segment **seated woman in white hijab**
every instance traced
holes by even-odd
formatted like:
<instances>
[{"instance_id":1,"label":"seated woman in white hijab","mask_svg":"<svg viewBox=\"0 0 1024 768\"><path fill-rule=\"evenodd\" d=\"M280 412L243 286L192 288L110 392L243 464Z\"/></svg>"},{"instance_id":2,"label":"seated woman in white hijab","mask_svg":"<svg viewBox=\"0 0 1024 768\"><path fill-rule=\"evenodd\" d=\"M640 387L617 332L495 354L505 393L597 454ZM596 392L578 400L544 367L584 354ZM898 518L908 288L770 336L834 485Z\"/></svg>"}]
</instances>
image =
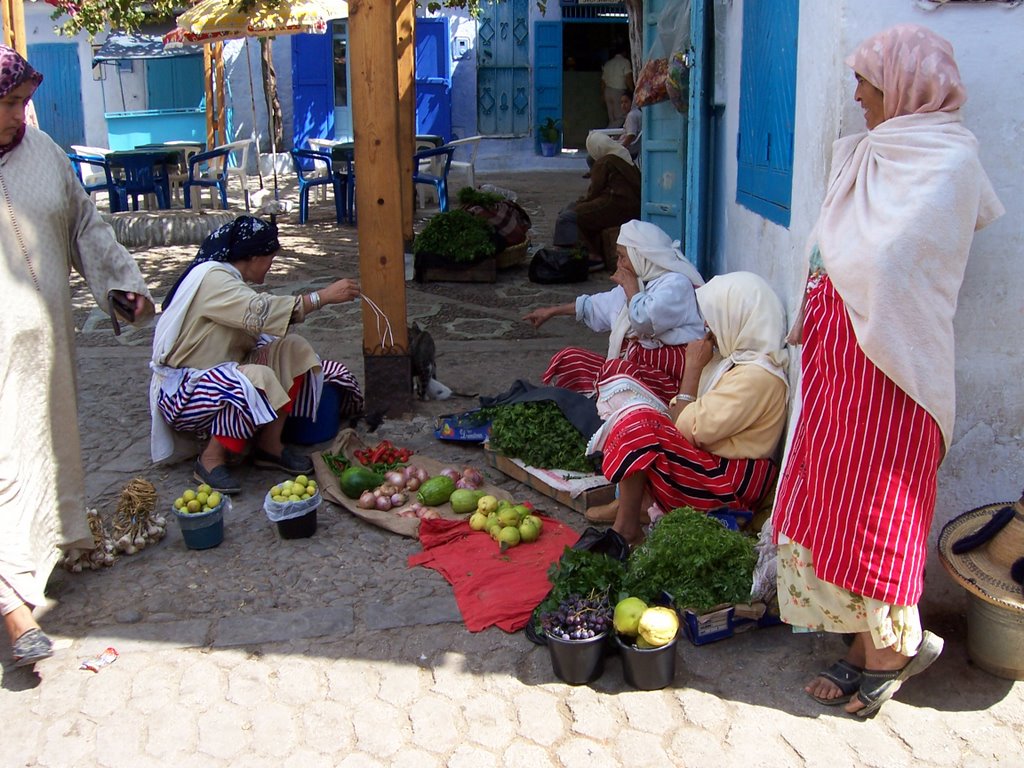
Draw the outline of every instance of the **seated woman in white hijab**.
<instances>
[{"instance_id":1,"label":"seated woman in white hijab","mask_svg":"<svg viewBox=\"0 0 1024 768\"><path fill-rule=\"evenodd\" d=\"M617 243L618 263L611 280L618 286L605 293L579 296L575 302L536 309L523 318L537 328L554 316L573 316L595 332L611 332L606 355L577 347L569 347L554 354L542 378L543 382L588 395L596 393L598 381L613 375L626 374L643 383L666 403L675 394L685 366L685 344L704 335L704 325L694 292L695 286L703 285L703 279L667 234L654 224L634 220L622 225Z\"/></svg>"},{"instance_id":2,"label":"seated woman in white hijab","mask_svg":"<svg viewBox=\"0 0 1024 768\"><path fill-rule=\"evenodd\" d=\"M666 512L685 505L704 512L724 506L753 510L770 490L778 472L773 458L784 429L787 407L785 316L779 297L761 277L747 271L717 276L695 292L709 329L707 336L686 346L686 370L667 409L646 389L627 377L615 377L601 383L598 408L607 421L589 442L588 453L602 452L602 473L618 485L619 499L607 508L615 514L613 528L632 546L642 539L642 512L653 502ZM588 518L599 519L601 515L588 512Z\"/></svg>"},{"instance_id":3,"label":"seated woman in white hijab","mask_svg":"<svg viewBox=\"0 0 1024 768\"><path fill-rule=\"evenodd\" d=\"M257 293L245 283L262 284L280 246L275 225L245 214L209 234L195 258L166 296L154 336L150 398L152 423L151 448L154 463L170 458L175 452L175 432L209 434L209 440L194 466L194 479L224 493L237 493L241 487L227 469L229 454L241 454L253 438L252 460L256 466L279 469L295 475L313 470L309 458L283 445L281 437L286 415L315 417L325 380L339 389L342 417L361 412L364 401L357 381L342 363L319 359L308 341L292 333L291 327L322 306L350 301L359 296L359 284L346 278L299 297Z\"/></svg>"}]
</instances>

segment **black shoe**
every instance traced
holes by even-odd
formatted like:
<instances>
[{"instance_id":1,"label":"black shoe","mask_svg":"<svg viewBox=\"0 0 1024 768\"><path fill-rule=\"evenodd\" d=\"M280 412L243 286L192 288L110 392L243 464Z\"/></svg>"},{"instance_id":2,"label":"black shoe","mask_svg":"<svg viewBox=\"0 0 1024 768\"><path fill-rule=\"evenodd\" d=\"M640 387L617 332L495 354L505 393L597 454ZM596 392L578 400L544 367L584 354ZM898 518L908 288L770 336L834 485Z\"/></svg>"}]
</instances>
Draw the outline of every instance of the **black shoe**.
<instances>
[{"instance_id":1,"label":"black shoe","mask_svg":"<svg viewBox=\"0 0 1024 768\"><path fill-rule=\"evenodd\" d=\"M261 468L279 469L294 474L308 474L313 472L314 468L313 464L308 456L296 452L286 445L278 457L257 447L253 449L252 457L254 465Z\"/></svg>"},{"instance_id":2,"label":"black shoe","mask_svg":"<svg viewBox=\"0 0 1024 768\"><path fill-rule=\"evenodd\" d=\"M41 660L51 657L53 653L53 644L49 637L38 628L32 628L23 633L15 642L12 648L12 653L16 667L30 666Z\"/></svg>"},{"instance_id":3,"label":"black shoe","mask_svg":"<svg viewBox=\"0 0 1024 768\"><path fill-rule=\"evenodd\" d=\"M212 489L224 494L235 494L241 492L241 486L229 472L226 465L219 465L211 470L206 470L198 458L194 466L193 476L197 482L209 485Z\"/></svg>"}]
</instances>

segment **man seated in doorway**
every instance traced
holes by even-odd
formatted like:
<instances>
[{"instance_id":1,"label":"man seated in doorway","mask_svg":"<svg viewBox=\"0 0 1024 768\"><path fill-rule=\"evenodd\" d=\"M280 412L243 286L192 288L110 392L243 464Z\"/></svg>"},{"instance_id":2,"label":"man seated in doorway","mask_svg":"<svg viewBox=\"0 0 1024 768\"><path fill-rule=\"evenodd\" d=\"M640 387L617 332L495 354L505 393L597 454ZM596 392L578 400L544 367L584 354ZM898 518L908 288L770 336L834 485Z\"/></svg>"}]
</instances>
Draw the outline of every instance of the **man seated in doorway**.
<instances>
[{"instance_id":1,"label":"man seated in doorway","mask_svg":"<svg viewBox=\"0 0 1024 768\"><path fill-rule=\"evenodd\" d=\"M634 85L632 69L632 65L628 57L628 48L620 41L613 46L613 55L601 68L601 91L608 115L608 128L622 128L625 114L622 110L620 100L624 92L633 89Z\"/></svg>"}]
</instances>

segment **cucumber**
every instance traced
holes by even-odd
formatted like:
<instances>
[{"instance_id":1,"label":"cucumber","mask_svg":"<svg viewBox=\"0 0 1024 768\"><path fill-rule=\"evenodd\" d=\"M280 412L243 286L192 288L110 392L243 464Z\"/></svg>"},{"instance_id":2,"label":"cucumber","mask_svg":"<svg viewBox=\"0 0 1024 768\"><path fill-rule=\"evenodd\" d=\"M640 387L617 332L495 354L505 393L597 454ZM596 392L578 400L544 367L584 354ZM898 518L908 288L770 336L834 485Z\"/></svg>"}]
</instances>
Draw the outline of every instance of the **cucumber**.
<instances>
[{"instance_id":1,"label":"cucumber","mask_svg":"<svg viewBox=\"0 0 1024 768\"><path fill-rule=\"evenodd\" d=\"M417 497L420 503L427 506L437 506L448 502L451 496L456 490L455 482L451 478L444 476L437 476L428 479L420 486Z\"/></svg>"}]
</instances>

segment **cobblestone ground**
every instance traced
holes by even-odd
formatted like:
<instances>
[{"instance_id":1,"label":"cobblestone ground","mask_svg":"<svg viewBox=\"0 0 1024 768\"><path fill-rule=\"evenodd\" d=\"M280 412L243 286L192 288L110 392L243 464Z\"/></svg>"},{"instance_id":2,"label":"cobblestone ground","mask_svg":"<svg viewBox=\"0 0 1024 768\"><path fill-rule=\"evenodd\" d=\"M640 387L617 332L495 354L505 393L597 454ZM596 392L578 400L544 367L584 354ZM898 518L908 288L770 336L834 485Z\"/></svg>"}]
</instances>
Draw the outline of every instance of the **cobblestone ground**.
<instances>
[{"instance_id":1,"label":"cobblestone ground","mask_svg":"<svg viewBox=\"0 0 1024 768\"><path fill-rule=\"evenodd\" d=\"M313 539L281 541L259 507L274 474L240 467L244 488L227 517L225 542L215 550L189 551L173 523L165 540L100 572L55 574L42 620L60 649L33 672L13 668L5 647L0 712L4 722L4 766L451 766L455 768L576 766L979 766L1024 764L1024 686L990 676L967 661L962 598L932 572L923 609L927 624L947 639L947 650L933 668L910 684L872 721L865 723L814 703L799 690L807 679L842 652L837 639L795 634L777 626L701 647L680 643L674 685L659 692L635 692L624 682L619 659L609 658L604 675L592 686L570 687L554 679L546 649L495 629L473 634L465 630L448 584L433 571L405 567L419 543L373 528L328 504L321 511ZM438 378L460 392L496 394L518 377L537 381L551 353L570 342L602 349L602 341L563 317L537 331L518 321L529 309L609 287L603 272L580 286L535 286L522 266L502 272L496 285L408 284L409 315L426 325L438 343ZM81 418L89 503L110 516L123 483L140 474L155 483L163 507L191 480L190 463L153 468L148 459L147 366L152 330L132 331L117 339L76 281ZM282 222L283 251L267 282L276 293L293 293L357 272L355 229L335 226L330 204L317 206L308 226ZM415 412L386 420L377 433L446 462L475 464L494 482L582 531L583 518L484 466L480 448L436 441L432 432L435 415L473 407L472 398L415 404ZM513 190L533 217L536 244L548 237L557 209L584 189L580 169L480 177ZM322 354L346 361L362 375L358 307L348 304L321 312L301 331ZM139 263L159 298L194 253L194 246L138 251ZM120 651L119 661L96 674L78 669L79 661L109 646Z\"/></svg>"}]
</instances>

